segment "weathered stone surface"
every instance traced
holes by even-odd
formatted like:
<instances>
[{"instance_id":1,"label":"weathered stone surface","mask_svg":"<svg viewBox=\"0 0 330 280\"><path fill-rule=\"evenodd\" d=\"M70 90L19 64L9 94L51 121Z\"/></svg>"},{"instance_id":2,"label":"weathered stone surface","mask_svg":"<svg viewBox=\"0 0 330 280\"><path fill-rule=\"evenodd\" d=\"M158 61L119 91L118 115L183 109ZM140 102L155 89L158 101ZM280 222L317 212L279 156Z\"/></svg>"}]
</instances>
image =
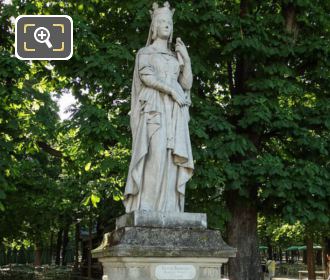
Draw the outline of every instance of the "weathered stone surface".
<instances>
[{"instance_id":1,"label":"weathered stone surface","mask_svg":"<svg viewBox=\"0 0 330 280\"><path fill-rule=\"evenodd\" d=\"M181 279L188 280L219 280L221 277L221 268L222 264L227 262L229 257L235 257L236 253L235 249L228 246L223 240L219 231L210 230L201 228L171 228L134 226L132 227L121 227L110 233L105 234L102 244L92 252L93 257L98 259L102 264L104 272L103 280L177 280Z\"/></svg>"},{"instance_id":2,"label":"weathered stone surface","mask_svg":"<svg viewBox=\"0 0 330 280\"><path fill-rule=\"evenodd\" d=\"M169 212L140 211L134 211L117 218L116 223L116 228L118 229L124 227L131 227L135 226L140 227L149 227L172 228L194 228L207 229L207 217L205 213L191 213Z\"/></svg>"},{"instance_id":3,"label":"weathered stone surface","mask_svg":"<svg viewBox=\"0 0 330 280\"><path fill-rule=\"evenodd\" d=\"M112 257L123 257L127 256L132 257L197 257L226 258L235 256L236 250L228 246L223 240L219 231L203 229L184 229L162 228L132 227L123 227L105 235L101 246L93 251L93 257L97 258Z\"/></svg>"}]
</instances>

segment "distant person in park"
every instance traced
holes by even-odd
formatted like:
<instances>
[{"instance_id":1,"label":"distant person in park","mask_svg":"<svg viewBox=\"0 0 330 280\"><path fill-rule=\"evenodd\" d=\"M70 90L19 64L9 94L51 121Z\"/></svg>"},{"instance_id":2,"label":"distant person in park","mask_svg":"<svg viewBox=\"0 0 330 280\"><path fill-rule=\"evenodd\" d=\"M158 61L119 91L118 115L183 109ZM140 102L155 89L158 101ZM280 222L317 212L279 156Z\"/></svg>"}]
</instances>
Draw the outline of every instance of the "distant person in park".
<instances>
[{"instance_id":1,"label":"distant person in park","mask_svg":"<svg viewBox=\"0 0 330 280\"><path fill-rule=\"evenodd\" d=\"M151 14L152 21L146 46L138 51L136 58L131 96L131 102L130 121L133 139L132 156L124 196L124 202L127 213L137 210L184 212L184 199L186 182L191 178L194 169L188 124L189 120L189 106L191 105L190 92L193 80L190 61L186 46L180 38L176 39L175 49L172 51L173 23L172 19L174 10L170 9L169 3L165 2L163 7L159 7L155 2Z\"/></svg>"},{"instance_id":2,"label":"distant person in park","mask_svg":"<svg viewBox=\"0 0 330 280\"><path fill-rule=\"evenodd\" d=\"M276 264L275 260L270 259L270 260L267 261L266 265L268 272L269 279L273 279L271 278L275 277L276 265Z\"/></svg>"},{"instance_id":3,"label":"distant person in park","mask_svg":"<svg viewBox=\"0 0 330 280\"><path fill-rule=\"evenodd\" d=\"M261 263L261 269L263 277L267 274L265 273L268 273L266 265L267 264L267 260L266 258L262 258Z\"/></svg>"}]
</instances>

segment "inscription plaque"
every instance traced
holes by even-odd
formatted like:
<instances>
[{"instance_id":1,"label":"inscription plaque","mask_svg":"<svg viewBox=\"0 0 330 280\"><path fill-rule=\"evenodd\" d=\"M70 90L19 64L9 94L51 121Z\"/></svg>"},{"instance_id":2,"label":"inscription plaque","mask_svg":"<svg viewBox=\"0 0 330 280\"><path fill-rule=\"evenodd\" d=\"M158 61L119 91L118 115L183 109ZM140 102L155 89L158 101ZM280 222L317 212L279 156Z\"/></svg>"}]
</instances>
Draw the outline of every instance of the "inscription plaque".
<instances>
[{"instance_id":1,"label":"inscription plaque","mask_svg":"<svg viewBox=\"0 0 330 280\"><path fill-rule=\"evenodd\" d=\"M158 265L155 270L155 275L158 280L190 280L195 278L196 276L196 270L194 266L192 265Z\"/></svg>"}]
</instances>

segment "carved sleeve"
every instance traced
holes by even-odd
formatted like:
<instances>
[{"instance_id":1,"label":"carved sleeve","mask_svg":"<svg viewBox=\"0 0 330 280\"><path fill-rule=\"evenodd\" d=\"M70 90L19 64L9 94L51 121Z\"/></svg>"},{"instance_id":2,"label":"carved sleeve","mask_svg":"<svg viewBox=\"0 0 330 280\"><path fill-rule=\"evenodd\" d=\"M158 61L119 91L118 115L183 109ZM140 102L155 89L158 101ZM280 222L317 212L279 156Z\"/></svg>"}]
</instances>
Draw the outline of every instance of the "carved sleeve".
<instances>
[{"instance_id":1,"label":"carved sleeve","mask_svg":"<svg viewBox=\"0 0 330 280\"><path fill-rule=\"evenodd\" d=\"M188 91L190 90L192 86L193 78L192 72L191 65L190 61L187 62L186 61L181 72L179 76L179 82L183 88L184 89Z\"/></svg>"},{"instance_id":2,"label":"carved sleeve","mask_svg":"<svg viewBox=\"0 0 330 280\"><path fill-rule=\"evenodd\" d=\"M150 65L148 61L149 57L148 55L144 55L142 54L138 56L139 61L138 63L139 71L139 75L141 80L145 85L146 86L162 92L171 95L172 91L171 87L170 87L159 79L157 77L154 70L152 65Z\"/></svg>"}]
</instances>

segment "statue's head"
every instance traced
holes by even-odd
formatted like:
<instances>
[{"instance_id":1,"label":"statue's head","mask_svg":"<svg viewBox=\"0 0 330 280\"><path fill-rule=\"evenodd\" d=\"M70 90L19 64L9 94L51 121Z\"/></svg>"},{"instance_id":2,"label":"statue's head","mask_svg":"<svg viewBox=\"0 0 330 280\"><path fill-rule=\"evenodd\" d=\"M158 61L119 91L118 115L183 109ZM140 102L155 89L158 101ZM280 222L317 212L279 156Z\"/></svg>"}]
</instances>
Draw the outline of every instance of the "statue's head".
<instances>
[{"instance_id":1,"label":"statue's head","mask_svg":"<svg viewBox=\"0 0 330 280\"><path fill-rule=\"evenodd\" d=\"M163 7L159 7L157 3L153 3L153 10L150 11L151 16L152 20L147 45L151 44L152 42L158 38L165 39L167 39L170 44L172 40L173 30L173 15L175 10L174 9L170 10L170 4L167 2L165 2Z\"/></svg>"}]
</instances>

